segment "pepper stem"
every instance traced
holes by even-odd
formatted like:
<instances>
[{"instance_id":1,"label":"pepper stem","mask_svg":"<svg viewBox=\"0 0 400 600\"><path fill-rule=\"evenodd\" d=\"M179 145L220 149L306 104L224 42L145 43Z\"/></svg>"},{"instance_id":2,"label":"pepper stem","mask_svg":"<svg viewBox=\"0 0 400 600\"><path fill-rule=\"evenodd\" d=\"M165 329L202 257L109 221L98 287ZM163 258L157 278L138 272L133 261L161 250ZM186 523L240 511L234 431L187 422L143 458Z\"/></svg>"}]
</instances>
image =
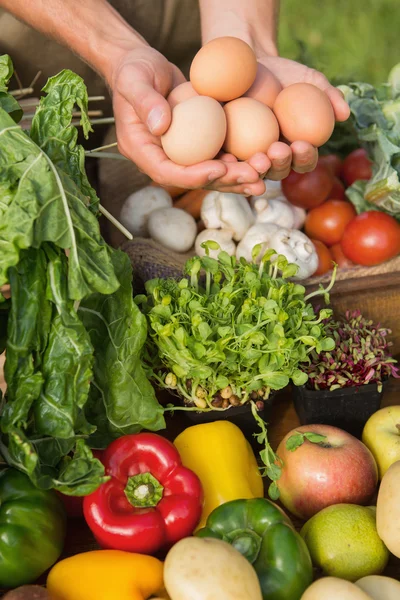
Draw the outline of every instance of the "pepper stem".
<instances>
[{"instance_id":1,"label":"pepper stem","mask_svg":"<svg viewBox=\"0 0 400 600\"><path fill-rule=\"evenodd\" d=\"M260 551L262 540L258 534L252 530L248 529L241 529L230 532L227 538L230 544L236 549L252 564L254 563L258 556Z\"/></svg>"},{"instance_id":2,"label":"pepper stem","mask_svg":"<svg viewBox=\"0 0 400 600\"><path fill-rule=\"evenodd\" d=\"M149 472L144 473L140 473L134 476L129 477L124 491L127 498L131 505L137 508L148 508L157 506L163 495L164 488L154 476Z\"/></svg>"}]
</instances>

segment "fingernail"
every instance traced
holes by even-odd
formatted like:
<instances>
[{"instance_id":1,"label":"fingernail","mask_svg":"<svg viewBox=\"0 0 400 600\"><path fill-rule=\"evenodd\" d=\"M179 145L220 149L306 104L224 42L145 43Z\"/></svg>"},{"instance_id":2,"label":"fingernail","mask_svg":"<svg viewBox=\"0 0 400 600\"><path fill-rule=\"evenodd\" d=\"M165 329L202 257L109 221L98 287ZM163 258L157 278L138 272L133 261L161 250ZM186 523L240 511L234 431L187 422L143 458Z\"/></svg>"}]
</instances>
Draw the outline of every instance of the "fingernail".
<instances>
[{"instance_id":1,"label":"fingernail","mask_svg":"<svg viewBox=\"0 0 400 600\"><path fill-rule=\"evenodd\" d=\"M251 190L249 188L245 188L244 190L244 194L247 196L251 196L252 194Z\"/></svg>"},{"instance_id":2,"label":"fingernail","mask_svg":"<svg viewBox=\"0 0 400 600\"><path fill-rule=\"evenodd\" d=\"M276 167L283 167L287 165L288 161L287 159L278 159L274 161L273 160L275 168Z\"/></svg>"},{"instance_id":3,"label":"fingernail","mask_svg":"<svg viewBox=\"0 0 400 600\"><path fill-rule=\"evenodd\" d=\"M237 183L240 184L244 183L245 181L246 180L242 177L240 177L237 179Z\"/></svg>"},{"instance_id":4,"label":"fingernail","mask_svg":"<svg viewBox=\"0 0 400 600\"><path fill-rule=\"evenodd\" d=\"M161 108L157 107L151 110L148 116L147 121L147 125L151 133L153 133L155 129L156 130L160 123L164 115L164 111Z\"/></svg>"}]
</instances>

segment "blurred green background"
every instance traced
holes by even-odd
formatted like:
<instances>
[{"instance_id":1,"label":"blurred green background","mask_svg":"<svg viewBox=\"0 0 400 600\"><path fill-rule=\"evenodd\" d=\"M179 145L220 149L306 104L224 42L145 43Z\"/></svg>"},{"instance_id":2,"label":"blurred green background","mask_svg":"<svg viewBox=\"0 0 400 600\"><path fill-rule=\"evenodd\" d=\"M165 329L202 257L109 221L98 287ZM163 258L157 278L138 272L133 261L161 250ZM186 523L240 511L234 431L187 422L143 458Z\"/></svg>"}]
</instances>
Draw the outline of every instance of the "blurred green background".
<instances>
[{"instance_id":1,"label":"blurred green background","mask_svg":"<svg viewBox=\"0 0 400 600\"><path fill-rule=\"evenodd\" d=\"M321 71L335 81L363 81L371 83L381 83L385 81L391 68L400 61L400 0L281 0L281 7L279 33L279 46L281 55L301 61Z\"/></svg>"}]
</instances>

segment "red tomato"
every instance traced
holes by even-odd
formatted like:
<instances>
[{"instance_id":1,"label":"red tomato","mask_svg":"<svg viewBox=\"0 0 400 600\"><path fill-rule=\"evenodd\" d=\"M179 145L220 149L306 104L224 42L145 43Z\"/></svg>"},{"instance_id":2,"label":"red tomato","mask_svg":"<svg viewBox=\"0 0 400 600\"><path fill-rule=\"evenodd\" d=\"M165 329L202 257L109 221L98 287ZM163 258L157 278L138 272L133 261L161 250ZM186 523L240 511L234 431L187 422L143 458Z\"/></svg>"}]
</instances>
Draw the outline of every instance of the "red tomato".
<instances>
[{"instance_id":1,"label":"red tomato","mask_svg":"<svg viewBox=\"0 0 400 600\"><path fill-rule=\"evenodd\" d=\"M311 238L321 241L328 246L338 243L341 240L346 227L349 223L356 215L356 211L351 203L341 200L332 200L327 201L321 205L311 210L307 215L305 223L305 233Z\"/></svg>"},{"instance_id":2,"label":"red tomato","mask_svg":"<svg viewBox=\"0 0 400 600\"><path fill-rule=\"evenodd\" d=\"M333 265L332 256L329 250L325 244L318 240L312 239L312 241L316 249L318 256L319 262L318 267L314 275L320 276L324 274L333 269Z\"/></svg>"},{"instance_id":3,"label":"red tomato","mask_svg":"<svg viewBox=\"0 0 400 600\"><path fill-rule=\"evenodd\" d=\"M326 166L318 164L312 172L301 174L291 171L287 178L283 179L282 184L282 190L287 199L294 205L303 208L308 209L313 208L321 204L327 199L333 185L333 175Z\"/></svg>"},{"instance_id":4,"label":"red tomato","mask_svg":"<svg viewBox=\"0 0 400 600\"><path fill-rule=\"evenodd\" d=\"M333 186L328 196L328 199L345 200L346 200L345 191L345 189L343 183L336 177L334 177L334 181Z\"/></svg>"},{"instance_id":5,"label":"red tomato","mask_svg":"<svg viewBox=\"0 0 400 600\"><path fill-rule=\"evenodd\" d=\"M333 154L324 155L320 156L318 162L323 165L327 167L335 176L339 177L341 172L342 166L342 161L339 156Z\"/></svg>"},{"instance_id":6,"label":"red tomato","mask_svg":"<svg viewBox=\"0 0 400 600\"><path fill-rule=\"evenodd\" d=\"M343 250L340 243L337 243L330 247L330 252L334 261L340 269L347 269L355 265L344 255Z\"/></svg>"},{"instance_id":7,"label":"red tomato","mask_svg":"<svg viewBox=\"0 0 400 600\"><path fill-rule=\"evenodd\" d=\"M386 213L375 211L368 211L357 216L349 223L345 230L341 243L343 251L346 257L355 263L366 266L376 265L395 257L400 253L400 224L392 217Z\"/></svg>"},{"instance_id":8,"label":"red tomato","mask_svg":"<svg viewBox=\"0 0 400 600\"><path fill-rule=\"evenodd\" d=\"M351 185L358 180L369 180L372 175L372 163L364 149L360 148L352 152L347 156L342 165L341 176L347 186Z\"/></svg>"}]
</instances>

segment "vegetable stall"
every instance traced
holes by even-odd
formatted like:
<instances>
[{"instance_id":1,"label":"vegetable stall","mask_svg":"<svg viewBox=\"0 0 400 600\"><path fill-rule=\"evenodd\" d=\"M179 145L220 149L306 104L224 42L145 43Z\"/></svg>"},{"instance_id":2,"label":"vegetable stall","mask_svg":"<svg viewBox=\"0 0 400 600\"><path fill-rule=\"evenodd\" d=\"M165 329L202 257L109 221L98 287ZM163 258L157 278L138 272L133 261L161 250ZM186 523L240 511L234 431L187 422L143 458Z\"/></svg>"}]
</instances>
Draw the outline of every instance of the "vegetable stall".
<instances>
[{"instance_id":1,"label":"vegetable stall","mask_svg":"<svg viewBox=\"0 0 400 600\"><path fill-rule=\"evenodd\" d=\"M267 184L265 195L255 198L217 192L170 190L151 184L129 196L118 220L102 206L85 170L85 153L72 118L77 105L83 138L90 133L87 90L80 76L64 70L47 82L28 131L18 124L23 112L7 88L13 69L8 55L0 57L0 358L1 369L0 496L0 586L11 599L88 600L131 599L206 600L212 593L230 600L305 600L346 590L350 599L376 600L379 589L398 590L400 583L399 481L400 375L397 360L400 320L391 298L392 320L376 291L364 293L384 274L397 294L395 268L400 248L398 157L398 68L380 90L356 83L343 88L351 107L357 142L366 147L344 160L325 154L311 174L292 173L281 183ZM194 62L188 99L174 89L176 121L161 141L167 154L187 163L214 157L223 144L243 160L283 132L288 140L304 125L297 112L315 102L326 127L315 130L311 142L322 147L335 127L328 99L311 85L276 91L270 107L251 96L256 75L265 76L244 44L222 39L204 50L220 54L227 43L233 52L247 52L249 81L225 97L229 83L201 78L202 50ZM207 125L219 139L202 147L191 141L185 153L178 142L192 106L212 113ZM120 251L107 244L98 225L101 213L133 240ZM349 300L358 269L368 269L363 294ZM256 126L253 108L273 134L269 141ZM341 307L333 300L338 283L348 290ZM238 113L250 109L249 129L244 129ZM377 241L372 253L365 238Z\"/></svg>"}]
</instances>

